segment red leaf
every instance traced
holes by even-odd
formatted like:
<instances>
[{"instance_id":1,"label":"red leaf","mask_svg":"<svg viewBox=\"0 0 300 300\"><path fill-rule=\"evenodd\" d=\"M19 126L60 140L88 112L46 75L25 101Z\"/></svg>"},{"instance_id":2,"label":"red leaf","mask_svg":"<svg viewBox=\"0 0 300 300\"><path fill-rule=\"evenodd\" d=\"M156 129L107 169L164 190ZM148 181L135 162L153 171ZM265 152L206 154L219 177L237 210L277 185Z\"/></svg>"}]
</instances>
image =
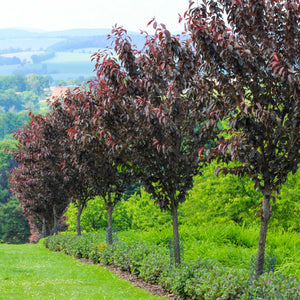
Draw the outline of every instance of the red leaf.
<instances>
[{"instance_id":1,"label":"red leaf","mask_svg":"<svg viewBox=\"0 0 300 300\"><path fill-rule=\"evenodd\" d=\"M274 52L272 55L272 56L274 60L274 61L279 62L279 60L276 53Z\"/></svg>"},{"instance_id":2,"label":"red leaf","mask_svg":"<svg viewBox=\"0 0 300 300\"><path fill-rule=\"evenodd\" d=\"M181 23L183 19L183 18L178 12L179 20L178 19L179 23Z\"/></svg>"},{"instance_id":3,"label":"red leaf","mask_svg":"<svg viewBox=\"0 0 300 300\"><path fill-rule=\"evenodd\" d=\"M154 139L154 141L152 145L154 146L155 145L159 143L160 142L156 139Z\"/></svg>"},{"instance_id":4,"label":"red leaf","mask_svg":"<svg viewBox=\"0 0 300 300\"><path fill-rule=\"evenodd\" d=\"M221 152L223 147L224 147L224 144L222 143L220 144L219 144L218 148L219 154Z\"/></svg>"},{"instance_id":5,"label":"red leaf","mask_svg":"<svg viewBox=\"0 0 300 300\"><path fill-rule=\"evenodd\" d=\"M281 76L283 72L285 69L286 68L282 67L279 72L278 74Z\"/></svg>"},{"instance_id":6,"label":"red leaf","mask_svg":"<svg viewBox=\"0 0 300 300\"><path fill-rule=\"evenodd\" d=\"M281 66L278 66L274 69L273 74L274 75L275 75L277 71Z\"/></svg>"},{"instance_id":7,"label":"red leaf","mask_svg":"<svg viewBox=\"0 0 300 300\"><path fill-rule=\"evenodd\" d=\"M75 134L75 132L72 132L70 135L70 139L72 140Z\"/></svg>"},{"instance_id":8,"label":"red leaf","mask_svg":"<svg viewBox=\"0 0 300 300\"><path fill-rule=\"evenodd\" d=\"M147 26L148 26L154 22L155 18L154 16L148 23Z\"/></svg>"},{"instance_id":9,"label":"red leaf","mask_svg":"<svg viewBox=\"0 0 300 300\"><path fill-rule=\"evenodd\" d=\"M203 147L201 147L198 151L198 155L201 156L202 156L202 154L205 148Z\"/></svg>"},{"instance_id":10,"label":"red leaf","mask_svg":"<svg viewBox=\"0 0 300 300\"><path fill-rule=\"evenodd\" d=\"M270 63L270 66L274 67L275 66L280 63L277 61L272 61L274 62Z\"/></svg>"},{"instance_id":11,"label":"red leaf","mask_svg":"<svg viewBox=\"0 0 300 300\"><path fill-rule=\"evenodd\" d=\"M219 166L215 169L214 174L216 176L218 176L221 170L221 167Z\"/></svg>"},{"instance_id":12,"label":"red leaf","mask_svg":"<svg viewBox=\"0 0 300 300\"><path fill-rule=\"evenodd\" d=\"M241 106L245 104L245 100L243 96L242 95L242 100L243 100L240 104Z\"/></svg>"},{"instance_id":13,"label":"red leaf","mask_svg":"<svg viewBox=\"0 0 300 300\"><path fill-rule=\"evenodd\" d=\"M139 96L137 96L138 104L144 103L143 104L145 103L145 100Z\"/></svg>"}]
</instances>

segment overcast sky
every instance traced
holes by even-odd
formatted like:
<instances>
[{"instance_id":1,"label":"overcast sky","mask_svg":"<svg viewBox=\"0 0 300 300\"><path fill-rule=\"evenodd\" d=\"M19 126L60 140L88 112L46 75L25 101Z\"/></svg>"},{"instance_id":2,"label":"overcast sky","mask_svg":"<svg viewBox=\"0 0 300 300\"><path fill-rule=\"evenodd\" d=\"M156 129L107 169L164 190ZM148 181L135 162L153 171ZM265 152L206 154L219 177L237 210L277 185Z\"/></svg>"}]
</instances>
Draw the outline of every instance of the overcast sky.
<instances>
[{"instance_id":1,"label":"overcast sky","mask_svg":"<svg viewBox=\"0 0 300 300\"><path fill-rule=\"evenodd\" d=\"M182 14L188 8L189 0L6 0L1 4L0 17L0 28L19 28L40 29L49 31L76 28L110 28L115 24L122 25L125 29L137 31L141 29L147 30L147 23L155 16L158 22L166 24L168 29L173 32L182 30L183 25L178 23L178 13Z\"/></svg>"}]
</instances>

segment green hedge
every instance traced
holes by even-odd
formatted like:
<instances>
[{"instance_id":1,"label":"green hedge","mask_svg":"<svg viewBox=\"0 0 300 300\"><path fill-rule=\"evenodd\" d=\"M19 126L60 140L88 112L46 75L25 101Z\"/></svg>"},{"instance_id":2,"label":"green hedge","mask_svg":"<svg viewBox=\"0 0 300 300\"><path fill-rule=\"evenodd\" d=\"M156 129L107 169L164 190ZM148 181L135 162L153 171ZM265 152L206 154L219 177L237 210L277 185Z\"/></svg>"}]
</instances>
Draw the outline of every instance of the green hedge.
<instances>
[{"instance_id":1,"label":"green hedge","mask_svg":"<svg viewBox=\"0 0 300 300\"><path fill-rule=\"evenodd\" d=\"M45 247L53 251L62 251L77 258L88 258L95 263L100 263L106 265L113 265L136 274L147 282L159 284L168 291L173 293L181 299L300 299L300 288L299 281L293 277L288 277L279 273L275 274L272 273L261 276L259 280L252 282L248 280L249 274L242 270L228 269L224 268L214 261L208 260L201 260L176 267L170 264L168 249L152 244L139 241L130 242L120 241L111 246L107 245L104 241L104 235L94 234L87 234L80 236L66 236L60 235L49 237L44 240Z\"/></svg>"}]
</instances>

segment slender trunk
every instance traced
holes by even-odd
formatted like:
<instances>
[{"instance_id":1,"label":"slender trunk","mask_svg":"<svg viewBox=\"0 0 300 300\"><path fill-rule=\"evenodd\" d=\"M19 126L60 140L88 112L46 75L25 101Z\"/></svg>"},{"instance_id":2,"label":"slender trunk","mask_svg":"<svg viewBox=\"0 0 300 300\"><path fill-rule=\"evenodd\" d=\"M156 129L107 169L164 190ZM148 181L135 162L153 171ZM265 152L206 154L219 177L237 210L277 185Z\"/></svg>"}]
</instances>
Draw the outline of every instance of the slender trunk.
<instances>
[{"instance_id":1,"label":"slender trunk","mask_svg":"<svg viewBox=\"0 0 300 300\"><path fill-rule=\"evenodd\" d=\"M46 229L47 231L46 226L46 221L45 217L43 217L42 224L42 229L41 238L45 238L47 235Z\"/></svg>"},{"instance_id":2,"label":"slender trunk","mask_svg":"<svg viewBox=\"0 0 300 300\"><path fill-rule=\"evenodd\" d=\"M77 214L76 225L77 235L80 236L81 234L81 225L80 223L81 219L81 215L83 210L81 201L79 199L78 204Z\"/></svg>"},{"instance_id":3,"label":"slender trunk","mask_svg":"<svg viewBox=\"0 0 300 300\"><path fill-rule=\"evenodd\" d=\"M54 235L57 234L57 220L56 211L56 207L54 204L53 209L53 219L54 217L53 222L53 233Z\"/></svg>"},{"instance_id":4,"label":"slender trunk","mask_svg":"<svg viewBox=\"0 0 300 300\"><path fill-rule=\"evenodd\" d=\"M257 256L256 263L255 279L258 279L259 277L263 272L264 263L265 255L265 244L266 240L268 223L270 218L270 200L271 192L268 188L263 191L263 208L261 218L261 225L259 237Z\"/></svg>"},{"instance_id":5,"label":"slender trunk","mask_svg":"<svg viewBox=\"0 0 300 300\"><path fill-rule=\"evenodd\" d=\"M179 237L178 224L178 220L177 207L174 203L171 208L172 219L173 231L174 249L174 253L175 265L180 265L181 261L180 256L180 250Z\"/></svg>"},{"instance_id":6,"label":"slender trunk","mask_svg":"<svg viewBox=\"0 0 300 300\"><path fill-rule=\"evenodd\" d=\"M107 208L108 210L108 221L107 236L107 240L108 244L112 245L113 244L112 229L112 217L113 209L113 205L109 204Z\"/></svg>"}]
</instances>

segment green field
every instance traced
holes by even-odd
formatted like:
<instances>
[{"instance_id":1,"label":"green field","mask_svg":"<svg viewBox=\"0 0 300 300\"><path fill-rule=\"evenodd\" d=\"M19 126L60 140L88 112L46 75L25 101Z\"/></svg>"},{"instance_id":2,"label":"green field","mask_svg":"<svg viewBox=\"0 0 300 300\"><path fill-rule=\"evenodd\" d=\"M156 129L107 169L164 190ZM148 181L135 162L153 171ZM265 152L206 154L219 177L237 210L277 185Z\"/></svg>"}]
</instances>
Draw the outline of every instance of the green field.
<instances>
[{"instance_id":1,"label":"green field","mask_svg":"<svg viewBox=\"0 0 300 300\"><path fill-rule=\"evenodd\" d=\"M165 299L162 297L153 296L147 292L132 286L129 282L119 279L116 275L97 265L84 264L69 257L62 253L54 253L47 250L41 245L14 245L0 244L0 299Z\"/></svg>"},{"instance_id":2,"label":"green field","mask_svg":"<svg viewBox=\"0 0 300 300\"><path fill-rule=\"evenodd\" d=\"M78 76L89 77L94 76L94 71L93 73L95 63L91 61L91 55L95 53L99 49L93 48L86 49L79 49L78 51L62 52L56 52L54 57L50 59L44 61L40 63L32 64L31 55L39 55L44 53L44 51L26 51L14 53L5 54L1 55L7 57L12 57L16 56L22 61L27 61L26 65L8 65L0 66L0 75L4 76L11 75L18 73L25 74L29 74L33 73L38 74L42 74L45 76L51 76L55 80L68 80L80 77Z\"/></svg>"}]
</instances>

